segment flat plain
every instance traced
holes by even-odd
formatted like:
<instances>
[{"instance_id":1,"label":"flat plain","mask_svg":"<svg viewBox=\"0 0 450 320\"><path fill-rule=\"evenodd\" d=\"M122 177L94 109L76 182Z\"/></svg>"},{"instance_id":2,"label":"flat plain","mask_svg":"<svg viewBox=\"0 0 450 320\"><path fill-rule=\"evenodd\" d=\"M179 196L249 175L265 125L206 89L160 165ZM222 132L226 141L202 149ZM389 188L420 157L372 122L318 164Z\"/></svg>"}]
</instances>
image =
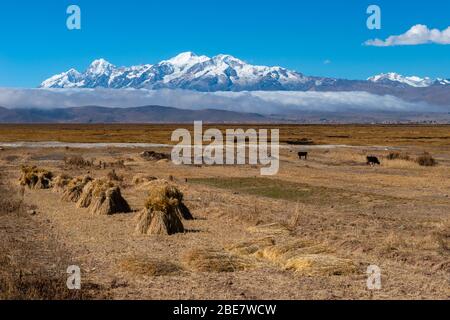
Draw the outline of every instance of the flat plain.
<instances>
[{"instance_id":1,"label":"flat plain","mask_svg":"<svg viewBox=\"0 0 450 320\"><path fill-rule=\"evenodd\" d=\"M0 298L173 299L450 299L450 126L388 125L331 125L327 125L235 125L205 125L205 128L280 128L281 159L279 175L262 178L259 166L177 166L170 162L145 159L139 154L149 148L129 147L78 148L72 147L3 147L0 152L1 181L0 248ZM133 213L99 216L62 199L61 194L52 190L33 190L19 187L20 167L32 165L51 171L55 175L106 177L114 170L123 195L133 209ZM61 141L71 143L142 143L171 144L170 135L179 125L1 125L0 143ZM141 175L172 181L184 194L184 202L196 219L184 222L186 232L173 235L139 235L135 233L136 217L146 202L148 184L136 182ZM69 292L64 288L69 264L81 266L83 288L80 293ZM381 290L368 290L366 270L371 264L381 268ZM421 166L416 161L426 151L438 162L436 166ZM66 161L69 157L81 157L92 164L72 165ZM366 165L366 155L378 156L381 166ZM308 160L299 160L296 152L306 150L309 154ZM169 146L150 149L162 153L171 153ZM404 155L392 160L391 153ZM95 164L102 162L112 165L104 167ZM18 273L28 275L19 279Z\"/></svg>"}]
</instances>

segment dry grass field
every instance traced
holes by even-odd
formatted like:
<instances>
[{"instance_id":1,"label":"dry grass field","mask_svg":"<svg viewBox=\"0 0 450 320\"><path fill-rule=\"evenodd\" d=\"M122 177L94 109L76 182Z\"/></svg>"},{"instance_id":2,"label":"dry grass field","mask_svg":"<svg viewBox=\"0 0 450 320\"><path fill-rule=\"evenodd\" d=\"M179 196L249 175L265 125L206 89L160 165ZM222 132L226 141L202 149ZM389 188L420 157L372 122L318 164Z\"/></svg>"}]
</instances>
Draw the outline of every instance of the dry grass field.
<instances>
[{"instance_id":1,"label":"dry grass field","mask_svg":"<svg viewBox=\"0 0 450 320\"><path fill-rule=\"evenodd\" d=\"M280 129L280 142L293 142L303 139L308 139L317 144L325 144L371 146L375 145L392 146L405 145L448 146L450 142L450 125L350 125L293 125L283 124L279 125L243 124L228 125L204 124L204 130L211 127L223 130L237 128L253 128ZM171 143L170 138L173 131L178 128L193 130L193 125L173 124L158 125L144 124L140 125L130 124L83 125L73 124L32 125L2 124L0 128L1 142L36 141L82 142L99 143L109 142L120 143L124 142L133 143Z\"/></svg>"},{"instance_id":2,"label":"dry grass field","mask_svg":"<svg viewBox=\"0 0 450 320\"><path fill-rule=\"evenodd\" d=\"M6 147L0 149L0 299L26 298L31 299L450 299L450 126L307 126L281 125L281 138L280 173L272 177L262 177L258 166L177 166L169 161L144 159L140 153L149 149L126 147L83 148L63 147L48 148ZM140 142L170 144L170 134L177 125L1 125L0 142L45 141L81 142ZM148 194L153 178L170 180L183 194L183 202L193 215L194 220L183 220L184 232L171 235L136 233L136 225L143 209L149 206ZM131 208L131 212L111 215L100 215L73 202L62 200L67 188L62 175L74 177L88 175L93 179L107 178L120 187L121 194ZM21 166L36 166L51 172L61 188L38 189L20 186ZM82 271L82 291L68 291L65 287L68 265L79 265ZM382 290L368 290L366 269L370 265L378 265L382 273ZM414 161L426 151L438 162L435 166L422 166ZM367 166L365 157L370 154L380 158L381 166ZM311 140L316 146L288 144L302 139ZM308 160L298 160L297 151L308 149ZM170 153L170 147L150 149L158 152Z\"/></svg>"}]
</instances>

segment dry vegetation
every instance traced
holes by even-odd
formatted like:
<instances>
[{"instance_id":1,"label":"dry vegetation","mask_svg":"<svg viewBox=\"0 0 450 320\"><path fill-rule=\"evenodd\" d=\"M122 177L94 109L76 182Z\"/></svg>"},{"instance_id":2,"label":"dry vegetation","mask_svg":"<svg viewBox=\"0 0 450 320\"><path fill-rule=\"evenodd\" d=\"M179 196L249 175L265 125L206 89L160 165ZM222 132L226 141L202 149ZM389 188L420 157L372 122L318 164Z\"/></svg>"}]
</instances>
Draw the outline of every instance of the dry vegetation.
<instances>
[{"instance_id":1,"label":"dry vegetation","mask_svg":"<svg viewBox=\"0 0 450 320\"><path fill-rule=\"evenodd\" d=\"M171 153L169 148L154 149L142 158L143 148L118 148L66 149L6 148L0 152L1 180L0 193L0 299L65 299L113 298L120 299L444 299L450 299L450 197L450 131L448 126L287 126L282 126L282 141L292 143L281 149L281 169L276 177L260 177L258 166L177 166L156 158ZM78 142L142 142L167 143L173 126L101 126L2 126L2 140L54 140ZM76 292L65 289L67 265L79 264L83 271L83 290ZM365 270L374 263L382 269L382 291L367 291ZM380 158L381 166L366 166L367 154ZM310 143L360 145L360 147L315 146ZM309 151L308 160L298 160L297 151Z\"/></svg>"},{"instance_id":2,"label":"dry vegetation","mask_svg":"<svg viewBox=\"0 0 450 320\"><path fill-rule=\"evenodd\" d=\"M221 250L209 249L192 249L183 257L183 261L186 266L192 270L200 272L234 272L248 270L255 267L255 263L251 260L231 254Z\"/></svg>"},{"instance_id":3,"label":"dry vegetation","mask_svg":"<svg viewBox=\"0 0 450 320\"><path fill-rule=\"evenodd\" d=\"M105 299L109 297L108 290L86 280L84 291L72 291L67 289L64 271L70 264L70 259L67 255L67 251L38 221L34 221L26 212L29 208L18 194L16 188L8 183L4 177L0 176L0 225L2 230L0 234L0 300L54 300Z\"/></svg>"},{"instance_id":4,"label":"dry vegetation","mask_svg":"<svg viewBox=\"0 0 450 320\"><path fill-rule=\"evenodd\" d=\"M312 144L335 144L340 145L344 144L353 145L383 145L394 146L405 145L444 146L449 144L450 138L450 125L307 125L241 124L237 125L205 124L203 129L218 128L223 131L230 128L263 128L268 129L275 128L280 129L280 142L285 143L301 141L303 145ZM1 125L0 134L3 142L30 141L92 142L139 143L170 143L171 134L175 129L182 128L193 130L192 125L172 124L161 125L111 124L80 125L76 124L54 124L50 125Z\"/></svg>"}]
</instances>

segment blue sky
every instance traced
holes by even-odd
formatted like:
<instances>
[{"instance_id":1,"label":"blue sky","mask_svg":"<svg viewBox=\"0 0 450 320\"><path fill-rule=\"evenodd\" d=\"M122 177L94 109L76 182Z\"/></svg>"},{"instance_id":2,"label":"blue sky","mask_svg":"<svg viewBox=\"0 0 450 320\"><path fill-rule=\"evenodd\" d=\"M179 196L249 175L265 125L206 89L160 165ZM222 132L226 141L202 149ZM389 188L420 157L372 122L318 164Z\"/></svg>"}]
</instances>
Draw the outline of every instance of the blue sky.
<instances>
[{"instance_id":1,"label":"blue sky","mask_svg":"<svg viewBox=\"0 0 450 320\"><path fill-rule=\"evenodd\" d=\"M366 40L376 38L384 39L391 35L402 34L418 23L442 30L450 26L450 2L441 0L415 1L398 0L394 1L382 1L348 0L344 1L252 0L229 0L225 2L200 0L184 1L167 0L163 1L128 0L124 1L89 0L66 0L14 1L9 0L0 2L0 87L36 87L44 79L73 67L82 72L92 60L102 57L117 65L127 65L157 62L171 57L183 51L193 51L198 54L212 55L227 53L254 64L279 65L311 75L361 79L378 73L393 71L407 75L413 75L450 78L450 45L431 44L408 46L378 47L362 45ZM82 12L82 31L69 31L66 27L66 8L71 4L80 5ZM366 28L366 9L369 4L378 4L382 10L382 29L374 31ZM325 64L326 59L332 62Z\"/></svg>"}]
</instances>

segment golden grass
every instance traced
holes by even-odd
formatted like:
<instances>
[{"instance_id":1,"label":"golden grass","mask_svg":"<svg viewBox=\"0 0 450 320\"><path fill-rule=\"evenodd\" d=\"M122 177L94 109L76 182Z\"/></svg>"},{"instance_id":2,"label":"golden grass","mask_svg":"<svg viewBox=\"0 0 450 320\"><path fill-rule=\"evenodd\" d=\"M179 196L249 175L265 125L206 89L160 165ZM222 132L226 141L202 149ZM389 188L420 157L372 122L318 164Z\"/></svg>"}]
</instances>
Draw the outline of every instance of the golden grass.
<instances>
[{"instance_id":1,"label":"golden grass","mask_svg":"<svg viewBox=\"0 0 450 320\"><path fill-rule=\"evenodd\" d=\"M156 180L157 180L157 178L153 176L151 176L144 174L138 174L133 177L132 182L135 185L139 185L144 183L149 182Z\"/></svg>"},{"instance_id":2,"label":"golden grass","mask_svg":"<svg viewBox=\"0 0 450 320\"><path fill-rule=\"evenodd\" d=\"M247 228L247 232L248 231L255 234L274 235L288 235L292 232L289 230L288 226L283 224L277 223L269 223L271 224L267 224L254 226Z\"/></svg>"},{"instance_id":3,"label":"golden grass","mask_svg":"<svg viewBox=\"0 0 450 320\"><path fill-rule=\"evenodd\" d=\"M311 254L309 255L301 255L290 258L284 264L284 268L302 276L323 276L344 275L348 275L357 272L357 267L352 260L339 258L330 255L318 254Z\"/></svg>"},{"instance_id":4,"label":"golden grass","mask_svg":"<svg viewBox=\"0 0 450 320\"><path fill-rule=\"evenodd\" d=\"M450 138L450 125L301 125L279 124L250 124L230 125L216 124L208 125L204 124L204 129L217 128L223 131L229 128L241 128L245 130L249 128L280 129L280 143L304 139L312 140L317 144L377 145L416 145L439 146L448 145ZM185 128L192 131L193 125L171 124L140 125L136 124L86 124L82 125L76 124L55 124L47 125L43 124L15 125L11 124L0 126L0 135L3 142L32 141L90 142L130 142L171 143L171 133L178 128Z\"/></svg>"},{"instance_id":5,"label":"golden grass","mask_svg":"<svg viewBox=\"0 0 450 320\"><path fill-rule=\"evenodd\" d=\"M364 164L368 161L367 160L366 158L367 154L359 151L354 150L344 149L340 148L342 149L336 150L332 150L326 153L326 158L332 161L333 162L340 164L344 163L357 164Z\"/></svg>"},{"instance_id":6,"label":"golden grass","mask_svg":"<svg viewBox=\"0 0 450 320\"><path fill-rule=\"evenodd\" d=\"M437 243L438 243L438 248L439 252L446 255L450 254L450 220L448 220L444 222L443 221L442 225L436 233L435 235Z\"/></svg>"},{"instance_id":7,"label":"golden grass","mask_svg":"<svg viewBox=\"0 0 450 320\"><path fill-rule=\"evenodd\" d=\"M397 159L393 159L395 160L387 160L382 162L382 167L390 168L407 169L420 169L420 167L416 162L409 160Z\"/></svg>"},{"instance_id":8,"label":"golden grass","mask_svg":"<svg viewBox=\"0 0 450 320\"><path fill-rule=\"evenodd\" d=\"M256 257L263 258L276 263L283 263L287 260L300 255L314 254L329 253L333 251L330 248L323 245L314 243L314 242L302 240L295 240L291 241L284 243L266 247L256 252Z\"/></svg>"},{"instance_id":9,"label":"golden grass","mask_svg":"<svg viewBox=\"0 0 450 320\"><path fill-rule=\"evenodd\" d=\"M255 267L255 263L253 260L228 253L228 252L210 249L193 249L184 255L183 259L183 263L191 270L199 272L233 272L249 270Z\"/></svg>"},{"instance_id":10,"label":"golden grass","mask_svg":"<svg viewBox=\"0 0 450 320\"><path fill-rule=\"evenodd\" d=\"M135 275L151 276L153 277L174 275L180 273L182 269L177 265L173 263L167 261L146 257L129 257L124 259L119 262L119 266L121 270Z\"/></svg>"},{"instance_id":11,"label":"golden grass","mask_svg":"<svg viewBox=\"0 0 450 320\"><path fill-rule=\"evenodd\" d=\"M282 239L275 242L274 238L270 237L249 241L227 247L229 252L242 256L250 256L258 259L267 261L285 270L289 270L299 275L306 276L346 275L356 272L357 268L355 263L351 260L339 258L331 254L334 251L322 244L318 244L311 241L294 239Z\"/></svg>"},{"instance_id":12,"label":"golden grass","mask_svg":"<svg viewBox=\"0 0 450 320\"><path fill-rule=\"evenodd\" d=\"M270 237L264 237L266 238L262 238L254 240L247 241L240 243L232 245L226 247L227 251L228 251L234 254L241 255L252 255L258 252L267 247L269 247L275 245L275 241L274 238Z\"/></svg>"}]
</instances>

